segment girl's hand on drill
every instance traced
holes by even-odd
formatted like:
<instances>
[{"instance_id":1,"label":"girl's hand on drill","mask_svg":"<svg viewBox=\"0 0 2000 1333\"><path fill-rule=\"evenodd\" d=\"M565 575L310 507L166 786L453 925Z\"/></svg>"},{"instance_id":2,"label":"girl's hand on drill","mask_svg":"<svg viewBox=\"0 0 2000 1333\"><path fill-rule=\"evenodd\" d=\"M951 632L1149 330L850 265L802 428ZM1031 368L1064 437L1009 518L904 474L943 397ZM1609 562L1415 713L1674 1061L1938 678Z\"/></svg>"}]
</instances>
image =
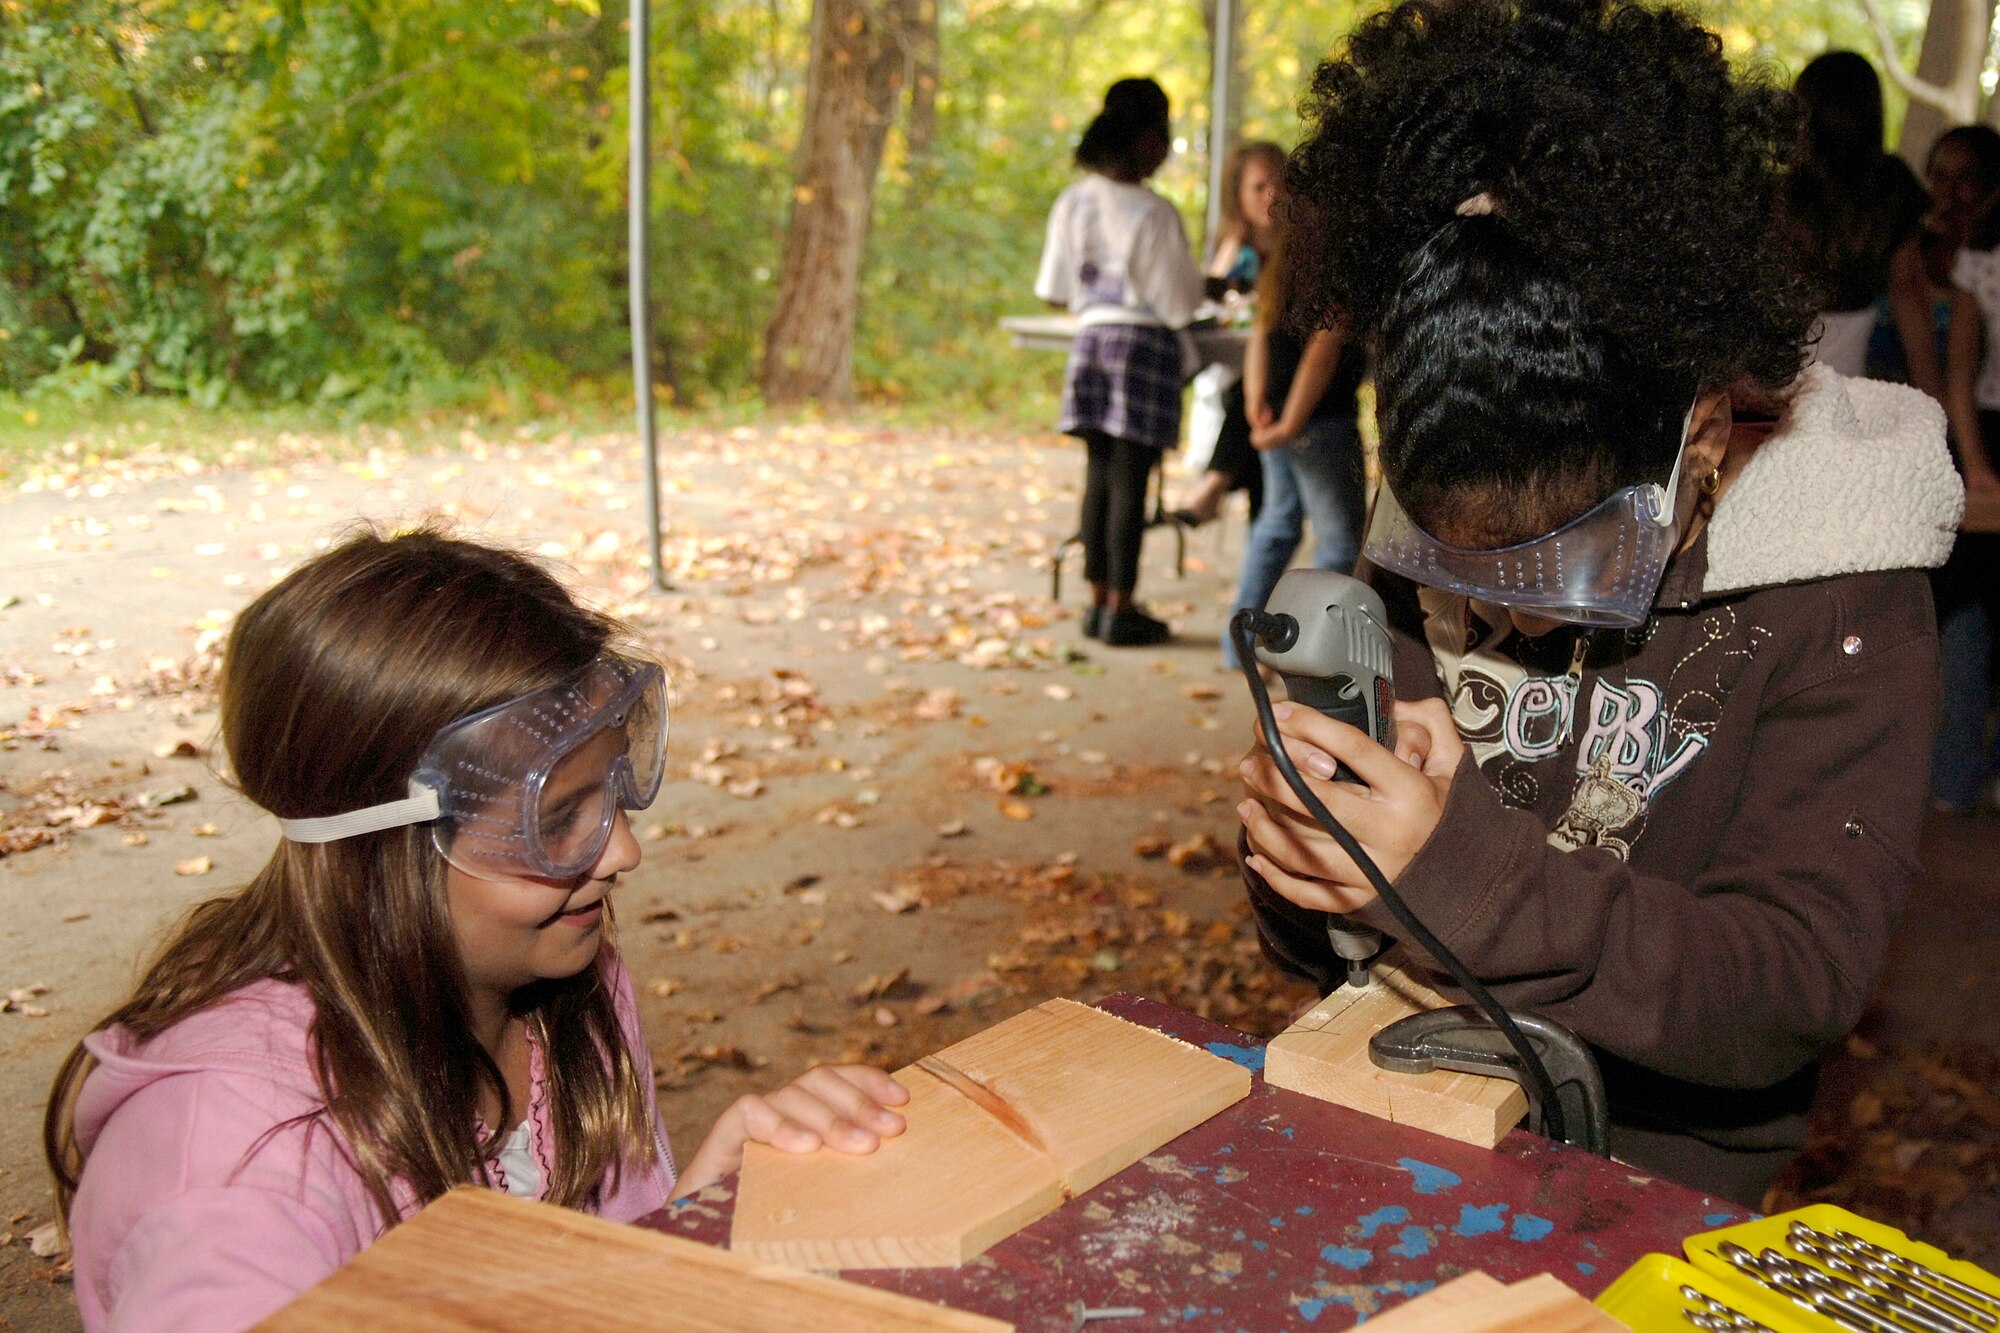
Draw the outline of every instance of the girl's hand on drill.
<instances>
[{"instance_id":1,"label":"girl's hand on drill","mask_svg":"<svg viewBox=\"0 0 2000 1333\"><path fill-rule=\"evenodd\" d=\"M859 1156L874 1152L882 1140L900 1135L907 1126L904 1117L887 1108L908 1102L909 1092L885 1072L867 1065L816 1066L772 1093L744 1095L726 1109L675 1184L675 1198L690 1194L740 1169L747 1143L763 1143L793 1154L806 1154L824 1146Z\"/></svg>"},{"instance_id":2,"label":"girl's hand on drill","mask_svg":"<svg viewBox=\"0 0 2000 1333\"><path fill-rule=\"evenodd\" d=\"M1287 751L1315 794L1356 839L1390 881L1394 882L1431 836L1441 818L1464 747L1443 700L1429 699L1394 704L1399 736L1393 755L1355 727L1328 718L1311 708L1280 704L1273 708ZM1353 912L1377 896L1353 861L1315 821L1283 780L1260 732L1255 747L1241 764L1249 799L1238 806L1252 853L1248 863L1278 892L1301 907L1330 912ZM1362 779L1362 784L1331 781L1336 760Z\"/></svg>"}]
</instances>

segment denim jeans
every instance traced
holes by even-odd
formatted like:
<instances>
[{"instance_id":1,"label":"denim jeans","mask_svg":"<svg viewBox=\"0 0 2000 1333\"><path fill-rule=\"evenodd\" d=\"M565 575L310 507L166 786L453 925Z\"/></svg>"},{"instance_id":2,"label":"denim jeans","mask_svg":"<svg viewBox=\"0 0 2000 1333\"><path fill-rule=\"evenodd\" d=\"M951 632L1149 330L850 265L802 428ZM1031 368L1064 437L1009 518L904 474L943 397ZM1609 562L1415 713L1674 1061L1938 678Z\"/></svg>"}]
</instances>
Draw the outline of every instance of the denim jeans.
<instances>
[{"instance_id":1,"label":"denim jeans","mask_svg":"<svg viewBox=\"0 0 2000 1333\"><path fill-rule=\"evenodd\" d=\"M1940 657L1943 688L1940 727L1934 748L1930 791L1935 803L1956 813L1969 814L1976 810L1984 783L2000 771L2000 736L1990 754L1985 739L1992 629L1985 606L1977 599L1963 602L1947 614L1940 627Z\"/></svg>"},{"instance_id":2,"label":"denim jeans","mask_svg":"<svg viewBox=\"0 0 2000 1333\"><path fill-rule=\"evenodd\" d=\"M1334 418L1312 422L1287 446L1260 452L1265 494L1263 506L1250 531L1232 612L1248 607L1262 608L1299 548L1305 524L1310 521L1316 544L1313 567L1349 572L1358 558L1364 509L1361 447L1357 425L1352 419ZM1224 634L1224 662L1234 669L1238 664L1233 645Z\"/></svg>"}]
</instances>

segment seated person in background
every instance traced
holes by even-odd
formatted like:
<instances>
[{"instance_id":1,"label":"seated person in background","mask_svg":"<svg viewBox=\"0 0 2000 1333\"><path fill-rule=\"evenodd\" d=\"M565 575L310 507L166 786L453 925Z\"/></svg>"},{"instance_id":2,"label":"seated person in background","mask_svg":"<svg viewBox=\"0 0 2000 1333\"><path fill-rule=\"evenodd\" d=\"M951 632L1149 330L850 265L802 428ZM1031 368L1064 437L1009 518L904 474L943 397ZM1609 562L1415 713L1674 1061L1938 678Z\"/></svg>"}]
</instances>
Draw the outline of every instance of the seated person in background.
<instances>
[{"instance_id":1,"label":"seated person in background","mask_svg":"<svg viewBox=\"0 0 2000 1333\"><path fill-rule=\"evenodd\" d=\"M1274 230L1272 211L1286 154L1279 145L1262 140L1238 144L1226 158L1223 173L1221 222L1207 269L1207 291L1213 299L1227 299L1230 295L1253 296L1272 249ZM1203 474L1176 515L1183 524L1199 526L1215 516L1227 495L1238 488L1247 493L1253 518L1262 510L1263 475L1251 440L1241 376L1220 365L1208 367L1194 382L1198 396L1211 378L1221 383L1221 424ZM1190 453L1201 442L1190 440Z\"/></svg>"},{"instance_id":2,"label":"seated person in background","mask_svg":"<svg viewBox=\"0 0 2000 1333\"><path fill-rule=\"evenodd\" d=\"M1934 403L1913 389L1798 369L1815 307L1768 223L1794 124L1783 92L1731 73L1718 38L1681 12L1626 0L1407 0L1360 25L1345 55L1322 66L1286 188L1309 219L1288 233L1304 316L1375 334L1383 484L1362 552L1395 622L1398 754L1305 707L1281 708L1280 732L1308 780L1425 923L1507 1006L1539 1010L1592 1043L1608 1083L1616 1156L1699 1189L1754 1206L1801 1141L1819 1054L1849 1031L1870 997L1912 879L1936 701L1937 639L1923 571L1946 558L1962 500ZM1357 867L1299 806L1260 742L1245 761L1246 878L1267 954L1328 990L1342 977L1324 928L1328 911L1396 930ZM1328 781L1338 759L1362 785Z\"/></svg>"},{"instance_id":3,"label":"seated person in background","mask_svg":"<svg viewBox=\"0 0 2000 1333\"><path fill-rule=\"evenodd\" d=\"M621 627L579 606L542 568L516 555L422 531L388 540L361 535L298 568L241 613L228 643L221 730L239 789L278 818L283 840L248 887L192 909L127 1000L75 1049L57 1074L44 1136L73 1247L78 1305L86 1329L230 1331L257 1323L447 1189L472 1183L629 1222L736 1170L747 1142L865 1153L903 1129L901 1085L872 1067L817 1067L768 1097L747 1096L730 1107L678 1177L655 1108L651 1061L628 974L611 943L612 889L641 857L624 812L650 803L662 775L666 698L659 667L620 652Z\"/></svg>"}]
</instances>

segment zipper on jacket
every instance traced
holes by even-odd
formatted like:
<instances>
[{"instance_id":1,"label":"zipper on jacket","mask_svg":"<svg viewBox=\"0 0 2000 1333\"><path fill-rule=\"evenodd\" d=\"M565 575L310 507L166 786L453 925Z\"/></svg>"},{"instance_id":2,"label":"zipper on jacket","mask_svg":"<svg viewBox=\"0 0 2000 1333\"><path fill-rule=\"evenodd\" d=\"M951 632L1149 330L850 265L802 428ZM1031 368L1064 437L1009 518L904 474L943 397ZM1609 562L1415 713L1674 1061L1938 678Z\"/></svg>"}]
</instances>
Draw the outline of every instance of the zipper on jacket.
<instances>
[{"instance_id":1,"label":"zipper on jacket","mask_svg":"<svg viewBox=\"0 0 2000 1333\"><path fill-rule=\"evenodd\" d=\"M1575 718L1582 705L1581 694L1581 681L1583 668L1592 631L1585 629L1579 629L1568 668L1565 674L1569 693L1569 705L1565 715L1564 731L1559 744L1567 746L1573 737Z\"/></svg>"}]
</instances>

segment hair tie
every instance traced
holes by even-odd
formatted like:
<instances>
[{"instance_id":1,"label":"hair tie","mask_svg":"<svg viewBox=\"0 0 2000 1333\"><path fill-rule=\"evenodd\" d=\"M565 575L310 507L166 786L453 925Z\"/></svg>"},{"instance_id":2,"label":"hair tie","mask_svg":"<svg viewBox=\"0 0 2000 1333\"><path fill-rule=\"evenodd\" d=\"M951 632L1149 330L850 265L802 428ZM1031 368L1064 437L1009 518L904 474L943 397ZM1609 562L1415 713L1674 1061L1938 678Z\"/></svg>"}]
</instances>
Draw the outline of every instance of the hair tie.
<instances>
[{"instance_id":1,"label":"hair tie","mask_svg":"<svg viewBox=\"0 0 2000 1333\"><path fill-rule=\"evenodd\" d=\"M1459 217L1485 216L1500 213L1499 201L1489 192L1481 191L1460 202L1453 211Z\"/></svg>"}]
</instances>

